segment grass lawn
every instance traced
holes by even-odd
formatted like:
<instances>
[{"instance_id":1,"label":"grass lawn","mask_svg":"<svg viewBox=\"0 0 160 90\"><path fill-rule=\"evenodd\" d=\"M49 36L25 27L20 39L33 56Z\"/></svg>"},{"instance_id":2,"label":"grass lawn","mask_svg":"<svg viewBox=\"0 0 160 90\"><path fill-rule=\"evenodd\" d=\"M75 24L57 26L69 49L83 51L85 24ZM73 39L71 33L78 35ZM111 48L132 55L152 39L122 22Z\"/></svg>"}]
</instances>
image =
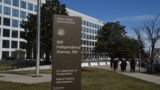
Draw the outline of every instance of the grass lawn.
<instances>
[{"instance_id":1,"label":"grass lawn","mask_svg":"<svg viewBox=\"0 0 160 90\"><path fill-rule=\"evenodd\" d=\"M102 69L90 68L83 68L82 71L82 90L160 90L160 85L158 85L148 82L131 77L119 74L115 72ZM24 84L16 83L6 82L0 81L0 90L51 90L51 82L35 84ZM17 72L15 73L23 74L34 73L34 71L29 71L25 72ZM51 70L42 70L41 73L51 73Z\"/></svg>"},{"instance_id":2,"label":"grass lawn","mask_svg":"<svg viewBox=\"0 0 160 90\"><path fill-rule=\"evenodd\" d=\"M0 71L7 70L11 69L12 67L13 66L2 64L0 64Z\"/></svg>"}]
</instances>

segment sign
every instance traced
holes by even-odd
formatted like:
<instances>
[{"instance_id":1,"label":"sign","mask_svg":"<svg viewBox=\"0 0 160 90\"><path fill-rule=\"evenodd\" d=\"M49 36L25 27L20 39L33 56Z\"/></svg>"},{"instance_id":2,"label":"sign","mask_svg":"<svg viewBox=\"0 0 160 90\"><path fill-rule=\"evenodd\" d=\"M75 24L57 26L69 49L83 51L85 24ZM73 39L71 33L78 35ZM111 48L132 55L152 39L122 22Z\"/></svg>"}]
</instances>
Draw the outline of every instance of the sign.
<instances>
[{"instance_id":1,"label":"sign","mask_svg":"<svg viewBox=\"0 0 160 90\"><path fill-rule=\"evenodd\" d=\"M81 90L81 18L79 17L74 17L63 15L54 15L53 21L54 19L53 28L53 53L52 58L53 56L52 73L52 90Z\"/></svg>"}]
</instances>

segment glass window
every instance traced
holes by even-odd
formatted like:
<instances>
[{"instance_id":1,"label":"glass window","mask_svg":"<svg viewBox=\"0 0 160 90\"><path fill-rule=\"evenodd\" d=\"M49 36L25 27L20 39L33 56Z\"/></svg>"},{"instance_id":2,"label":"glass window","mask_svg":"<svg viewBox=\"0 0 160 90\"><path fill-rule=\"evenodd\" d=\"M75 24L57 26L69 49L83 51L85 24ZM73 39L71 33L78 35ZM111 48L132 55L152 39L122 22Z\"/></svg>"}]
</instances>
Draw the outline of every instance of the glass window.
<instances>
[{"instance_id":1,"label":"glass window","mask_svg":"<svg viewBox=\"0 0 160 90\"><path fill-rule=\"evenodd\" d=\"M20 42L20 47L21 49L25 49L25 42Z\"/></svg>"},{"instance_id":2,"label":"glass window","mask_svg":"<svg viewBox=\"0 0 160 90\"><path fill-rule=\"evenodd\" d=\"M3 21L3 25L10 26L10 19L8 18L4 18Z\"/></svg>"},{"instance_id":3,"label":"glass window","mask_svg":"<svg viewBox=\"0 0 160 90\"><path fill-rule=\"evenodd\" d=\"M9 37L10 35L10 30L8 29L3 29L3 36L5 37Z\"/></svg>"},{"instance_id":4,"label":"glass window","mask_svg":"<svg viewBox=\"0 0 160 90\"><path fill-rule=\"evenodd\" d=\"M37 12L37 7L38 9L37 5L34 5L34 11Z\"/></svg>"},{"instance_id":5,"label":"glass window","mask_svg":"<svg viewBox=\"0 0 160 90\"><path fill-rule=\"evenodd\" d=\"M11 52L11 57L15 57L16 58L17 57L17 53L14 51Z\"/></svg>"},{"instance_id":6,"label":"glass window","mask_svg":"<svg viewBox=\"0 0 160 90\"><path fill-rule=\"evenodd\" d=\"M1 16L0 18L0 26L1 24Z\"/></svg>"},{"instance_id":7,"label":"glass window","mask_svg":"<svg viewBox=\"0 0 160 90\"><path fill-rule=\"evenodd\" d=\"M10 15L11 9L8 7L4 6L4 14L9 15Z\"/></svg>"},{"instance_id":8,"label":"glass window","mask_svg":"<svg viewBox=\"0 0 160 90\"><path fill-rule=\"evenodd\" d=\"M21 8L27 9L26 8L26 2L25 1L21 1Z\"/></svg>"},{"instance_id":9,"label":"glass window","mask_svg":"<svg viewBox=\"0 0 160 90\"><path fill-rule=\"evenodd\" d=\"M1 35L1 27L0 29L0 37Z\"/></svg>"},{"instance_id":10,"label":"glass window","mask_svg":"<svg viewBox=\"0 0 160 90\"><path fill-rule=\"evenodd\" d=\"M17 41L12 41L11 44L11 48L17 48Z\"/></svg>"},{"instance_id":11,"label":"glass window","mask_svg":"<svg viewBox=\"0 0 160 90\"><path fill-rule=\"evenodd\" d=\"M0 4L0 13L2 13L2 6Z\"/></svg>"},{"instance_id":12,"label":"glass window","mask_svg":"<svg viewBox=\"0 0 160 90\"><path fill-rule=\"evenodd\" d=\"M1 47L5 48L9 48L9 40L3 40L3 46Z\"/></svg>"},{"instance_id":13,"label":"glass window","mask_svg":"<svg viewBox=\"0 0 160 90\"><path fill-rule=\"evenodd\" d=\"M20 14L21 19L22 18L26 18L26 12L25 11L21 11Z\"/></svg>"},{"instance_id":14,"label":"glass window","mask_svg":"<svg viewBox=\"0 0 160 90\"><path fill-rule=\"evenodd\" d=\"M13 9L12 12L12 16L19 17L19 11L17 9Z\"/></svg>"},{"instance_id":15,"label":"glass window","mask_svg":"<svg viewBox=\"0 0 160 90\"><path fill-rule=\"evenodd\" d=\"M87 26L87 21L84 21L84 25Z\"/></svg>"},{"instance_id":16,"label":"glass window","mask_svg":"<svg viewBox=\"0 0 160 90\"><path fill-rule=\"evenodd\" d=\"M19 23L18 25L18 20L12 19L12 26L14 27L18 27Z\"/></svg>"},{"instance_id":17,"label":"glass window","mask_svg":"<svg viewBox=\"0 0 160 90\"><path fill-rule=\"evenodd\" d=\"M24 38L25 36L25 32L24 31L20 31L20 38Z\"/></svg>"},{"instance_id":18,"label":"glass window","mask_svg":"<svg viewBox=\"0 0 160 90\"><path fill-rule=\"evenodd\" d=\"M9 4L11 4L11 0L4 0L4 3Z\"/></svg>"},{"instance_id":19,"label":"glass window","mask_svg":"<svg viewBox=\"0 0 160 90\"><path fill-rule=\"evenodd\" d=\"M18 38L18 31L14 30L12 30L12 37L14 38Z\"/></svg>"},{"instance_id":20,"label":"glass window","mask_svg":"<svg viewBox=\"0 0 160 90\"><path fill-rule=\"evenodd\" d=\"M27 16L33 15L31 14L33 13L28 13L28 15Z\"/></svg>"},{"instance_id":21,"label":"glass window","mask_svg":"<svg viewBox=\"0 0 160 90\"><path fill-rule=\"evenodd\" d=\"M13 5L19 7L19 0L13 0L12 3Z\"/></svg>"},{"instance_id":22,"label":"glass window","mask_svg":"<svg viewBox=\"0 0 160 90\"><path fill-rule=\"evenodd\" d=\"M10 57L9 56L9 51L2 51L2 58Z\"/></svg>"},{"instance_id":23,"label":"glass window","mask_svg":"<svg viewBox=\"0 0 160 90\"><path fill-rule=\"evenodd\" d=\"M33 4L29 3L28 4L28 10L34 11L33 10Z\"/></svg>"}]
</instances>

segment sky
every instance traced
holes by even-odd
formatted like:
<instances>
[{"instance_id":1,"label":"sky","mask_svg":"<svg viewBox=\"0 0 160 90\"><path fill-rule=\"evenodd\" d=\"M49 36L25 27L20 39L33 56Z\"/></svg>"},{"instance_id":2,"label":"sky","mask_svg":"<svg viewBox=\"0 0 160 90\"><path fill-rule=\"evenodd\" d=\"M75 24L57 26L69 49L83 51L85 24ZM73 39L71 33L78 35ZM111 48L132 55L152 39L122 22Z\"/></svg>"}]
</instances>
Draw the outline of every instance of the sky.
<instances>
[{"instance_id":1,"label":"sky","mask_svg":"<svg viewBox=\"0 0 160 90\"><path fill-rule=\"evenodd\" d=\"M126 26L125 31L126 29L127 35L127 36L134 37L136 36L133 29L135 27L142 26L144 22L148 22L152 20L158 15L160 14L160 0L60 0L61 5L62 4L65 4L67 8L69 8L79 12L90 16L101 20L105 22L103 23L112 22L120 21L120 24Z\"/></svg>"}]
</instances>

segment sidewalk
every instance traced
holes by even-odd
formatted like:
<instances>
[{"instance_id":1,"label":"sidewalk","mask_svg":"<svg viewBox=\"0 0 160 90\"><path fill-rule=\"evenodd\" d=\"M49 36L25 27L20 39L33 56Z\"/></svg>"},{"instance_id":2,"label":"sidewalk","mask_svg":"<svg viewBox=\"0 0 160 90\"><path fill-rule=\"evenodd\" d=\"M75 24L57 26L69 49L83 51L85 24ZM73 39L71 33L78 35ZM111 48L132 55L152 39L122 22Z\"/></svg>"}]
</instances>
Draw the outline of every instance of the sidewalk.
<instances>
[{"instance_id":1,"label":"sidewalk","mask_svg":"<svg viewBox=\"0 0 160 90\"><path fill-rule=\"evenodd\" d=\"M41 74L41 76L39 77L34 77L36 76L31 74L29 75L25 75L11 74L6 74L0 73L0 81L6 81L20 83L30 84L39 83L47 82L51 81L51 74Z\"/></svg>"},{"instance_id":2,"label":"sidewalk","mask_svg":"<svg viewBox=\"0 0 160 90\"><path fill-rule=\"evenodd\" d=\"M8 74L0 73L0 81L5 81L16 82L21 83L32 84L36 83L49 82L51 81L51 74L41 74L42 77L32 77L36 75L31 74L29 75L22 75L12 74ZM157 84L159 84L160 86L160 78L159 76L155 76L142 73L136 72L137 73L124 72L120 72L120 69L119 69L115 72L122 74L137 78L150 82ZM108 65L106 66L97 66L92 68L99 68L109 70L111 70L109 66ZM129 68L126 69L129 70ZM138 68L137 69L138 71Z\"/></svg>"},{"instance_id":3,"label":"sidewalk","mask_svg":"<svg viewBox=\"0 0 160 90\"><path fill-rule=\"evenodd\" d=\"M142 73L144 72L139 72L131 73L129 72L130 68L128 66L127 69L129 71L123 72L121 72L119 68L116 72L121 74L133 77L138 78L142 80L143 80L157 84L159 84L160 86L160 76L156 76L147 74ZM105 69L109 70L113 70L108 66L98 66L97 68ZM140 70L138 69L140 68L136 67L136 71Z\"/></svg>"}]
</instances>

